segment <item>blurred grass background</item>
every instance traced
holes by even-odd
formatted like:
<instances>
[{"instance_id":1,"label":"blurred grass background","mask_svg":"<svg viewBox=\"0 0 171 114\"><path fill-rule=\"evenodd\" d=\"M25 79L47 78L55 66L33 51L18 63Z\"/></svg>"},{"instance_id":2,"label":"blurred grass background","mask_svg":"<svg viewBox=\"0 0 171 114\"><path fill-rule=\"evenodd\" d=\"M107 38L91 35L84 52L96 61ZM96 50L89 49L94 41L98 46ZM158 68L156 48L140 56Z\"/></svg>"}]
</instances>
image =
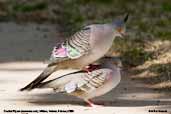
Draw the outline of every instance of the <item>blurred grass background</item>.
<instances>
[{"instance_id":1,"label":"blurred grass background","mask_svg":"<svg viewBox=\"0 0 171 114\"><path fill-rule=\"evenodd\" d=\"M101 23L110 22L117 17L123 15L128 12L130 13L130 17L127 24L127 30L128 36L124 39L116 39L113 45L113 49L111 54L120 56L123 62L124 66L128 71L128 72L132 72L133 79L141 80L149 85L149 87L162 90L164 89L171 90L171 0L106 0L19 0L0 0L0 21L3 22L12 21L20 23L49 23L56 24L59 28L59 32L63 33L64 36L68 36L72 34L79 29L85 25L93 23Z\"/></svg>"}]
</instances>

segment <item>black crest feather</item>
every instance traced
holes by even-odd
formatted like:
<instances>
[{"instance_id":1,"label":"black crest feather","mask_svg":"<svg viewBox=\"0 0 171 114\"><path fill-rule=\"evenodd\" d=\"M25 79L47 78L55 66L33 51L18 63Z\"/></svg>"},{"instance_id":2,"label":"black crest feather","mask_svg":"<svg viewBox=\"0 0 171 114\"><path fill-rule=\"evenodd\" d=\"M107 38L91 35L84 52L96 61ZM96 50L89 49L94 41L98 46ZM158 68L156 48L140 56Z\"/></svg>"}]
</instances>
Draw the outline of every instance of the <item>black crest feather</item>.
<instances>
[{"instance_id":1,"label":"black crest feather","mask_svg":"<svg viewBox=\"0 0 171 114\"><path fill-rule=\"evenodd\" d=\"M129 15L129 14L128 12L124 18L124 22L126 23L128 19Z\"/></svg>"}]
</instances>

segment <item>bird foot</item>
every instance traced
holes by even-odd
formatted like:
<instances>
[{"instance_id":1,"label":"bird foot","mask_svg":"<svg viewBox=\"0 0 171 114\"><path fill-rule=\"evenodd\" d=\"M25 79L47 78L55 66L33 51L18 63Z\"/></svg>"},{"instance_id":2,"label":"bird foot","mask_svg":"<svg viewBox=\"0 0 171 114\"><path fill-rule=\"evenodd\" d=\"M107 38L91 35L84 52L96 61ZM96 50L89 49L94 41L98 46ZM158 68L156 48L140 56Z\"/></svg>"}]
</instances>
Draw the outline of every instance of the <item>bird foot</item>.
<instances>
[{"instance_id":1,"label":"bird foot","mask_svg":"<svg viewBox=\"0 0 171 114\"><path fill-rule=\"evenodd\" d=\"M90 72L91 72L99 68L101 66L99 65L91 64L87 66L82 70L84 70L89 73Z\"/></svg>"}]
</instances>

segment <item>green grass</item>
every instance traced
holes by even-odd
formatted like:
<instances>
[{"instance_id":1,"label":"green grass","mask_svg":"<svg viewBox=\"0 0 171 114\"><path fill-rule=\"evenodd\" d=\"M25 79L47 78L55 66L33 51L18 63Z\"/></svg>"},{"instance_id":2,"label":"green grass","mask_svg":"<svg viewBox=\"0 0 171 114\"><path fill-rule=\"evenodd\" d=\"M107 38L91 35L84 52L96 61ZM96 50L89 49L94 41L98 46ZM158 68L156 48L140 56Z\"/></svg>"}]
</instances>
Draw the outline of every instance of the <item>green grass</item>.
<instances>
[{"instance_id":1,"label":"green grass","mask_svg":"<svg viewBox=\"0 0 171 114\"><path fill-rule=\"evenodd\" d=\"M160 37L159 38L159 39L164 40L170 40L171 42L171 31L160 31L162 32L158 32L156 36Z\"/></svg>"},{"instance_id":2,"label":"green grass","mask_svg":"<svg viewBox=\"0 0 171 114\"><path fill-rule=\"evenodd\" d=\"M57 14L56 14L58 18L59 25L63 27L64 34L65 36L69 36L75 32L76 31L80 29L85 21L85 17L84 17L85 15L80 12L78 5L71 1L69 1L66 3L61 5L61 10L59 11L61 15L60 16Z\"/></svg>"},{"instance_id":3,"label":"green grass","mask_svg":"<svg viewBox=\"0 0 171 114\"><path fill-rule=\"evenodd\" d=\"M143 50L145 49L141 48L131 48L131 47L125 51L122 55L122 58L125 65L134 66L140 65L144 63L146 61L152 58L152 53L150 53Z\"/></svg>"},{"instance_id":4,"label":"green grass","mask_svg":"<svg viewBox=\"0 0 171 114\"><path fill-rule=\"evenodd\" d=\"M113 45L113 48L115 52L119 52L123 62L124 67L125 66L137 66L143 64L144 62L153 58L153 53L151 52L146 52L144 49L144 43L146 43L142 40L144 39L137 38L133 39L131 39L128 37L122 40L123 39L116 39Z\"/></svg>"},{"instance_id":5,"label":"green grass","mask_svg":"<svg viewBox=\"0 0 171 114\"><path fill-rule=\"evenodd\" d=\"M76 1L80 4L88 4L92 3L101 4L110 4L114 1L112 0L78 0L80 1Z\"/></svg>"},{"instance_id":6,"label":"green grass","mask_svg":"<svg viewBox=\"0 0 171 114\"><path fill-rule=\"evenodd\" d=\"M168 12L170 12L171 10L171 3L170 2L166 3L168 2L162 4L162 10Z\"/></svg>"},{"instance_id":7,"label":"green grass","mask_svg":"<svg viewBox=\"0 0 171 114\"><path fill-rule=\"evenodd\" d=\"M147 32L148 31L150 27L149 28L148 23L143 22L139 22L138 25L139 29L142 31Z\"/></svg>"},{"instance_id":8,"label":"green grass","mask_svg":"<svg viewBox=\"0 0 171 114\"><path fill-rule=\"evenodd\" d=\"M47 4L43 2L41 3L27 4L16 4L13 6L13 10L17 12L30 12L38 10L43 10L47 8Z\"/></svg>"},{"instance_id":9,"label":"green grass","mask_svg":"<svg viewBox=\"0 0 171 114\"><path fill-rule=\"evenodd\" d=\"M151 72L160 73L158 74L164 73L164 75L166 75L171 76L171 74L168 74L169 71L170 71L171 67L171 63L167 63L169 64L157 64L153 65L149 68ZM167 70L168 72L166 72Z\"/></svg>"},{"instance_id":10,"label":"green grass","mask_svg":"<svg viewBox=\"0 0 171 114\"><path fill-rule=\"evenodd\" d=\"M156 77L152 77L150 82L154 84L160 83L163 82L171 81L171 74L170 70L171 68L171 64L169 63L165 64L155 64L151 65L148 69L151 73L153 73L157 75Z\"/></svg>"}]
</instances>

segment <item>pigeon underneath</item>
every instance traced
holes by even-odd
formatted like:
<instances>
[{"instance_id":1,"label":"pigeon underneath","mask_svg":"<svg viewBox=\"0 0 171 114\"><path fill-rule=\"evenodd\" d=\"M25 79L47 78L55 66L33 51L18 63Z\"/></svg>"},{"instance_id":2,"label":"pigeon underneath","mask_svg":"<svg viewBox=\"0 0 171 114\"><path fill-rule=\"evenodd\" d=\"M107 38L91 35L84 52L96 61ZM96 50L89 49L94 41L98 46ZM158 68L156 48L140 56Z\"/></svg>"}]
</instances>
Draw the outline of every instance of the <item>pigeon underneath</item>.
<instances>
[{"instance_id":1,"label":"pigeon underneath","mask_svg":"<svg viewBox=\"0 0 171 114\"><path fill-rule=\"evenodd\" d=\"M90 72L88 73L84 71L79 71L74 73L70 73L51 80L44 82L43 82L36 87L37 88L52 88L55 92L69 94L67 95L72 95L82 99L87 102L90 106L95 106L91 101L90 99L103 95L108 92L110 91L118 85L121 79L120 68L119 64L120 66L121 61L118 59L110 57L106 57L99 60L99 65L95 65L96 68Z\"/></svg>"}]
</instances>

